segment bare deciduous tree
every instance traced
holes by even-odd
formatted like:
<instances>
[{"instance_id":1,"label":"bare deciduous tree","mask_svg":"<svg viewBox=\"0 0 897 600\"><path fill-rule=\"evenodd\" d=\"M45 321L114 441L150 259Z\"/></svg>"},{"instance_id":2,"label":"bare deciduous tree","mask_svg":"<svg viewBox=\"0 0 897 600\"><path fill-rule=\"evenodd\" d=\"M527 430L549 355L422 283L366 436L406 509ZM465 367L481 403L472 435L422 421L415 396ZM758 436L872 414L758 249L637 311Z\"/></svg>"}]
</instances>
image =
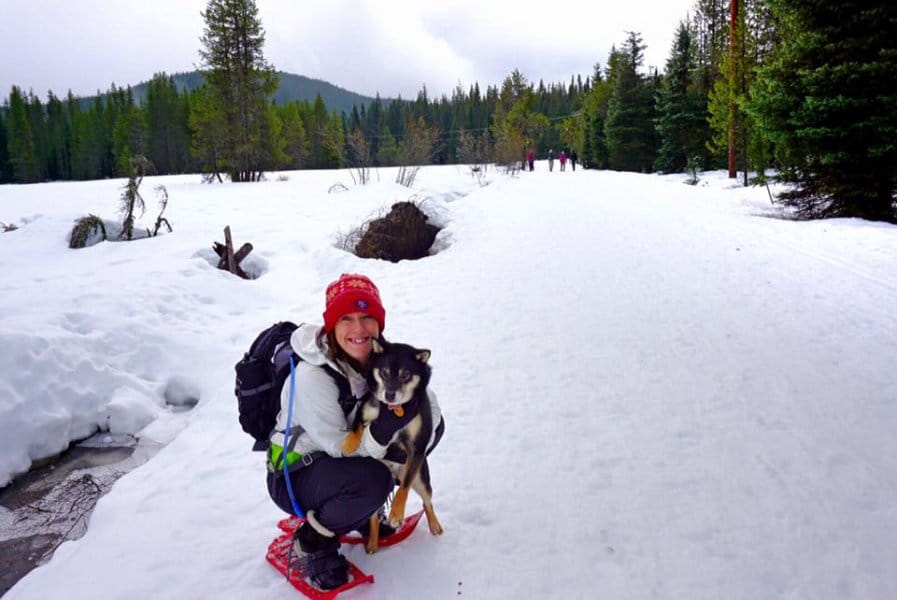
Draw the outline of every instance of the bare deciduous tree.
<instances>
[{"instance_id":1,"label":"bare deciduous tree","mask_svg":"<svg viewBox=\"0 0 897 600\"><path fill-rule=\"evenodd\" d=\"M467 131L462 130L459 137L457 155L460 162L468 165L472 176L476 177L478 182L482 185L484 176L487 168L490 151L490 144L488 133L484 131L479 138Z\"/></svg>"},{"instance_id":2,"label":"bare deciduous tree","mask_svg":"<svg viewBox=\"0 0 897 600\"><path fill-rule=\"evenodd\" d=\"M406 187L412 186L421 165L430 164L438 148L439 141L438 136L438 129L434 127L427 127L422 118L411 120L406 124L404 137L399 148L399 155L400 167L396 178L396 182Z\"/></svg>"},{"instance_id":3,"label":"bare deciduous tree","mask_svg":"<svg viewBox=\"0 0 897 600\"><path fill-rule=\"evenodd\" d=\"M505 172L512 174L518 170L523 168L525 157L521 150L525 151L526 145L524 138L519 133L510 131L498 136L494 149L494 159L496 164L505 170Z\"/></svg>"},{"instance_id":4,"label":"bare deciduous tree","mask_svg":"<svg viewBox=\"0 0 897 600\"><path fill-rule=\"evenodd\" d=\"M346 160L347 166L351 169L350 173L356 185L365 185L370 182L370 167L372 163L372 158L370 144L360 129L355 129L346 136Z\"/></svg>"}]
</instances>

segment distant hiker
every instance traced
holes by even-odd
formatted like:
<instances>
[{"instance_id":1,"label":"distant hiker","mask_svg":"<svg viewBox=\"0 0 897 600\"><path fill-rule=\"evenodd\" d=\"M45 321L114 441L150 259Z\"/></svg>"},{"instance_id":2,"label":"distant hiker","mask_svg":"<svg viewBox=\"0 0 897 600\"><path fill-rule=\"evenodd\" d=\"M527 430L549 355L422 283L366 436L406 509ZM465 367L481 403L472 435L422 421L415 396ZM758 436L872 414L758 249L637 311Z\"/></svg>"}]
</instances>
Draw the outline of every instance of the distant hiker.
<instances>
[{"instance_id":1,"label":"distant hiker","mask_svg":"<svg viewBox=\"0 0 897 600\"><path fill-rule=\"evenodd\" d=\"M320 589L336 589L347 583L349 578L348 562L340 553L340 535L354 530L365 531L369 517L382 508L394 486L393 473L379 458L402 463L406 457L394 456L395 448L389 446L393 436L405 423L391 411L381 411L379 418L365 430L359 449L350 456L343 456L341 448L359 401L367 392L366 372L369 368L373 339L381 336L385 323L385 313L377 287L364 275L344 274L327 286L323 327L311 324L300 325L281 348L296 355L294 387L288 377L281 393L281 410L270 438L267 483L269 495L283 511L294 514L289 487L306 519L293 536L293 551L303 566L305 576ZM426 451L431 451L440 439L445 427L434 395L430 395L434 430ZM290 439L285 441L285 431L292 401ZM286 453L287 475L282 471ZM380 535L388 535L383 524Z\"/></svg>"},{"instance_id":2,"label":"distant hiker","mask_svg":"<svg viewBox=\"0 0 897 600\"><path fill-rule=\"evenodd\" d=\"M555 155L553 151L553 149L549 149L547 156L548 159L549 169L550 172L553 171L553 165L555 157Z\"/></svg>"},{"instance_id":3,"label":"distant hiker","mask_svg":"<svg viewBox=\"0 0 897 600\"><path fill-rule=\"evenodd\" d=\"M562 150L559 156L560 166L560 171L565 171L566 162L568 157L567 156L566 151Z\"/></svg>"},{"instance_id":4,"label":"distant hiker","mask_svg":"<svg viewBox=\"0 0 897 600\"><path fill-rule=\"evenodd\" d=\"M570 156L570 160L573 172L574 171L576 170L576 164L578 157L577 153L574 148L571 152Z\"/></svg>"},{"instance_id":5,"label":"distant hiker","mask_svg":"<svg viewBox=\"0 0 897 600\"><path fill-rule=\"evenodd\" d=\"M532 149L528 152L527 156L527 160L529 169L531 172L534 171L534 165L535 155L533 150Z\"/></svg>"}]
</instances>

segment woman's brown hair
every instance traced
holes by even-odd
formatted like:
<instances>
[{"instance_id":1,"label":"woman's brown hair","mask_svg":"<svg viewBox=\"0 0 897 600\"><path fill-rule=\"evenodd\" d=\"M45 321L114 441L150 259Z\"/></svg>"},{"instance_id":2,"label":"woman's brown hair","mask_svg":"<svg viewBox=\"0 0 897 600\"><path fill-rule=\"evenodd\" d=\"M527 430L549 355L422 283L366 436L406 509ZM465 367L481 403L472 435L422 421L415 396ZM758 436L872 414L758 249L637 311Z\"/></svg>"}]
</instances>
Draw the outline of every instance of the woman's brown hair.
<instances>
[{"instance_id":1,"label":"woman's brown hair","mask_svg":"<svg viewBox=\"0 0 897 600\"><path fill-rule=\"evenodd\" d=\"M347 354L337 342L335 335L335 331L331 331L326 334L330 356L335 360L344 362L351 366L358 374L366 375L366 371L358 361Z\"/></svg>"}]
</instances>

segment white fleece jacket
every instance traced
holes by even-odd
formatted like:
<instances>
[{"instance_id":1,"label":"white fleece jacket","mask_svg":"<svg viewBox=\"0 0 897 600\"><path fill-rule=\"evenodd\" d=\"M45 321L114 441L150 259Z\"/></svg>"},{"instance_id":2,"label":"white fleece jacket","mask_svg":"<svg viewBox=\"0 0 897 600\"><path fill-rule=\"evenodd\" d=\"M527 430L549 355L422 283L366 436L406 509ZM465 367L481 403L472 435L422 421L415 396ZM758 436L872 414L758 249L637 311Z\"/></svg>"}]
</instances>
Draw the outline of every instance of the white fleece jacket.
<instances>
[{"instance_id":1,"label":"white fleece jacket","mask_svg":"<svg viewBox=\"0 0 897 600\"><path fill-rule=\"evenodd\" d=\"M339 403L339 388L332 378L322 367L328 365L345 376L349 383L353 396L360 399L367 393L367 383L364 377L344 362L331 360L322 326L302 324L293 333L289 343L302 360L295 367L295 393L291 426L300 426L304 429L293 450L303 454L321 450L334 457L342 457L341 447L354 417L354 411L346 417ZM270 438L272 443L283 447L290 392L290 378L286 378L281 395L281 408L275 429ZM352 455L381 458L385 455L387 447L378 444L366 427L359 449ZM441 419L441 411L434 392L428 390L432 410L434 432Z\"/></svg>"}]
</instances>

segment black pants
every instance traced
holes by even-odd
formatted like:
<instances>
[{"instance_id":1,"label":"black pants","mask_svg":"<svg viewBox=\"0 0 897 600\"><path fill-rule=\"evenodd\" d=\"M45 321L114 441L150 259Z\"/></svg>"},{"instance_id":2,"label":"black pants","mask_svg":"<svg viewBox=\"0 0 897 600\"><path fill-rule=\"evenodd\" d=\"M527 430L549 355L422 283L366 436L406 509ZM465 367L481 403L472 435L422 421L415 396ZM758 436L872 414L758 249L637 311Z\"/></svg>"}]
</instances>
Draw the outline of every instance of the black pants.
<instances>
[{"instance_id":1,"label":"black pants","mask_svg":"<svg viewBox=\"0 0 897 600\"><path fill-rule=\"evenodd\" d=\"M393 486L393 476L387 467L376 459L363 457L335 458L322 454L312 464L289 473L294 494L303 512L315 511L316 518L324 526L338 534L356 529L365 523L369 517L385 503ZM268 473L267 485L270 496L281 509L290 514L294 514L287 489L285 475L279 473Z\"/></svg>"},{"instance_id":2,"label":"black pants","mask_svg":"<svg viewBox=\"0 0 897 600\"><path fill-rule=\"evenodd\" d=\"M289 473L294 495L303 512L315 511L316 518L321 524L337 534L355 530L365 524L369 517L385 503L395 483L391 471L379 460L366 457L335 458L322 453L312 464ZM285 513L294 514L283 472L272 473L267 474L267 488L272 499ZM441 439L445 427L444 418L436 428L435 436L426 454L431 453ZM401 463L405 461L405 453L391 446L386 458Z\"/></svg>"}]
</instances>

